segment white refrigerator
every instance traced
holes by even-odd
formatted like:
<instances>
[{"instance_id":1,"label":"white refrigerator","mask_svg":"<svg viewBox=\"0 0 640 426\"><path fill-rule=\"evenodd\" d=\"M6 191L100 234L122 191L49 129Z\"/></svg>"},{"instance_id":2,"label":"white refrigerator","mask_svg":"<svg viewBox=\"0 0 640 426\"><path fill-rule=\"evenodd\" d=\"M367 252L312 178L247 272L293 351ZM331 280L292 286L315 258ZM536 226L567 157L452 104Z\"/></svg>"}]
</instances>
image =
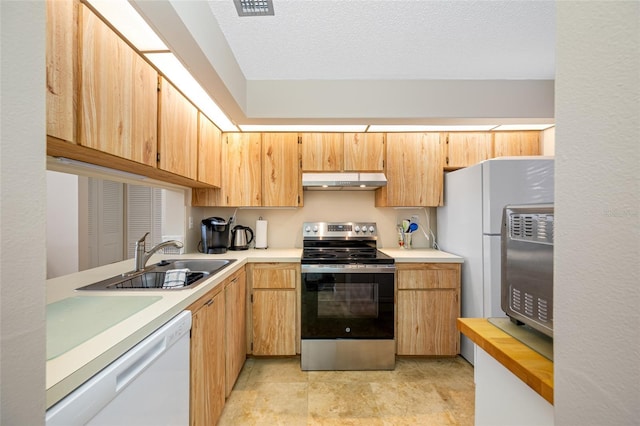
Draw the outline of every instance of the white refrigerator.
<instances>
[{"instance_id":1,"label":"white refrigerator","mask_svg":"<svg viewBox=\"0 0 640 426\"><path fill-rule=\"evenodd\" d=\"M501 285L501 237L502 213L505 205L514 204L552 203L554 199L554 157L502 157L484 161L476 165L445 174L444 185L444 206L437 209L437 240L439 249L464 257L461 275L461 316L470 318L489 317L505 317L500 301ZM474 344L462 334L461 339L461 355L474 365Z\"/></svg>"}]
</instances>

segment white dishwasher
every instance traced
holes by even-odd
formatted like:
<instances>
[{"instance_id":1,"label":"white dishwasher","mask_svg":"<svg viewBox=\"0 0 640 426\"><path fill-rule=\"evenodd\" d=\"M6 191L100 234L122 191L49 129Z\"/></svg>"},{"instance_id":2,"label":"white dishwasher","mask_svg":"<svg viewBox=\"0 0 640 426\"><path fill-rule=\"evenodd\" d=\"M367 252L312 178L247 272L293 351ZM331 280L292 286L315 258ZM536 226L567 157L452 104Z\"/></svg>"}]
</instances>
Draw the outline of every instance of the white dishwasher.
<instances>
[{"instance_id":1,"label":"white dishwasher","mask_svg":"<svg viewBox=\"0 0 640 426\"><path fill-rule=\"evenodd\" d=\"M97 425L117 426L122 425L150 425L185 426L189 424L189 358L191 319L191 311L185 311L179 314L105 368L48 410L46 414L46 426Z\"/></svg>"}]
</instances>

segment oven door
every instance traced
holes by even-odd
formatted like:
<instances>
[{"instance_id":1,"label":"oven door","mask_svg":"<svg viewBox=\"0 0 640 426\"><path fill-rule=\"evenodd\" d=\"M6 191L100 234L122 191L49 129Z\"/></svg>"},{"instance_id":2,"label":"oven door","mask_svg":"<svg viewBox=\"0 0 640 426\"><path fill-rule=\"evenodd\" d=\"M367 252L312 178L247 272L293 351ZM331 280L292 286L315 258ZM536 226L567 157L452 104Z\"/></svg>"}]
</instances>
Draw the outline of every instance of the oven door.
<instances>
[{"instance_id":1,"label":"oven door","mask_svg":"<svg viewBox=\"0 0 640 426\"><path fill-rule=\"evenodd\" d=\"M301 316L301 339L394 339L394 293L395 265L302 265Z\"/></svg>"}]
</instances>

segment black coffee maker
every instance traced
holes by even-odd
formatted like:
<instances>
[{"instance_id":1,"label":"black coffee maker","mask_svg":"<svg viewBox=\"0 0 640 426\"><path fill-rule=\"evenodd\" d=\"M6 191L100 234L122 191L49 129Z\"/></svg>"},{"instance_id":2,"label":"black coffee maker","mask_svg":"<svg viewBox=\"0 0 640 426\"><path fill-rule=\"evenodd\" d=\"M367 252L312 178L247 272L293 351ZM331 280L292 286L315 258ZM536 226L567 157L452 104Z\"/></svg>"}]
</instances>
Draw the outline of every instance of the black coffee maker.
<instances>
[{"instance_id":1,"label":"black coffee maker","mask_svg":"<svg viewBox=\"0 0 640 426\"><path fill-rule=\"evenodd\" d=\"M201 252L208 254L217 254L226 253L229 243L229 234L230 222L220 217L211 217L203 220L202 219L201 230L202 237L201 242Z\"/></svg>"}]
</instances>

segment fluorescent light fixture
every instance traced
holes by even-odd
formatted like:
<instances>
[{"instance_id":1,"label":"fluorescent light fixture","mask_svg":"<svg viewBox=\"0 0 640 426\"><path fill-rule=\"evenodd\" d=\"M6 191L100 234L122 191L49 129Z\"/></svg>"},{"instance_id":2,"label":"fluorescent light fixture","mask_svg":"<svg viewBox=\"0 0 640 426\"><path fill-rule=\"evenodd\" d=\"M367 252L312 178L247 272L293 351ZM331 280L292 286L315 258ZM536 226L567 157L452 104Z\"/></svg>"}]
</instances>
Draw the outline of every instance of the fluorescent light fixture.
<instances>
[{"instance_id":1,"label":"fluorescent light fixture","mask_svg":"<svg viewBox=\"0 0 640 426\"><path fill-rule=\"evenodd\" d=\"M243 132L335 132L358 133L365 132L367 125L238 125Z\"/></svg>"},{"instance_id":2,"label":"fluorescent light fixture","mask_svg":"<svg viewBox=\"0 0 640 426\"><path fill-rule=\"evenodd\" d=\"M510 124L508 125L501 125L491 130L494 131L514 131L535 130L544 130L555 126L555 124Z\"/></svg>"},{"instance_id":3,"label":"fluorescent light fixture","mask_svg":"<svg viewBox=\"0 0 640 426\"><path fill-rule=\"evenodd\" d=\"M156 51L169 50L165 44L131 5L127 0L87 0L89 4L113 26L140 51Z\"/></svg>"},{"instance_id":4,"label":"fluorescent light fixture","mask_svg":"<svg viewBox=\"0 0 640 426\"><path fill-rule=\"evenodd\" d=\"M68 166L88 172L93 172L110 176L120 177L125 178L139 180L143 180L147 179L147 177L140 175L97 165L92 164L84 162L63 157L55 157L56 161L62 165Z\"/></svg>"},{"instance_id":5,"label":"fluorescent light fixture","mask_svg":"<svg viewBox=\"0 0 640 426\"><path fill-rule=\"evenodd\" d=\"M369 126L367 132L434 132L457 131L488 131L496 127L497 123L492 125L373 125Z\"/></svg>"},{"instance_id":6,"label":"fluorescent light fixture","mask_svg":"<svg viewBox=\"0 0 640 426\"><path fill-rule=\"evenodd\" d=\"M148 53L144 55L188 98L210 119L223 131L228 132L238 131L238 129L229 119L209 96L177 58L173 53Z\"/></svg>"}]
</instances>

